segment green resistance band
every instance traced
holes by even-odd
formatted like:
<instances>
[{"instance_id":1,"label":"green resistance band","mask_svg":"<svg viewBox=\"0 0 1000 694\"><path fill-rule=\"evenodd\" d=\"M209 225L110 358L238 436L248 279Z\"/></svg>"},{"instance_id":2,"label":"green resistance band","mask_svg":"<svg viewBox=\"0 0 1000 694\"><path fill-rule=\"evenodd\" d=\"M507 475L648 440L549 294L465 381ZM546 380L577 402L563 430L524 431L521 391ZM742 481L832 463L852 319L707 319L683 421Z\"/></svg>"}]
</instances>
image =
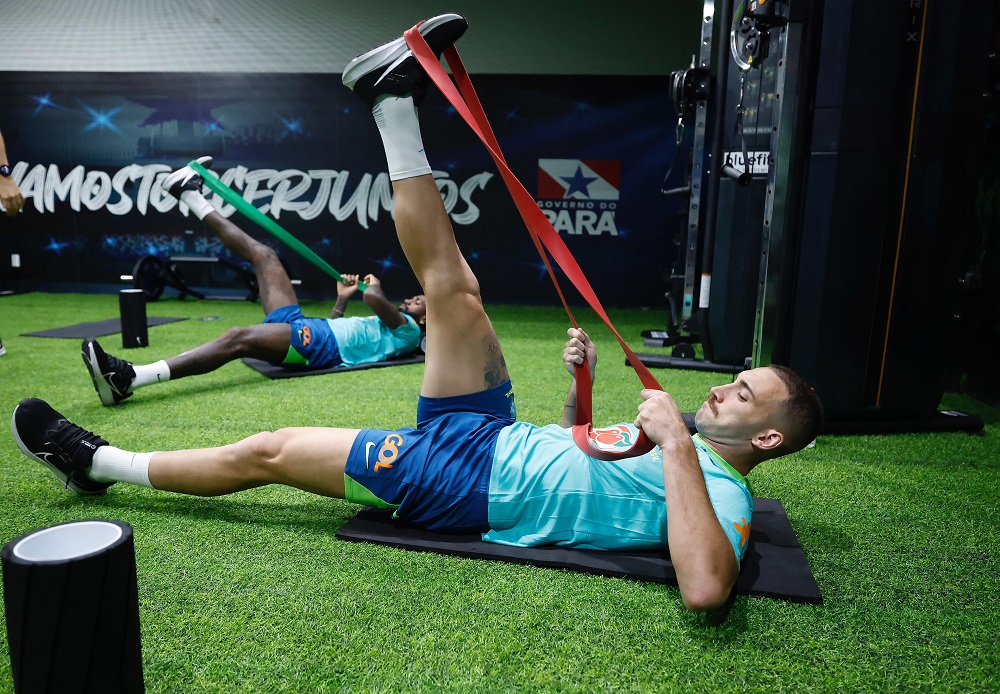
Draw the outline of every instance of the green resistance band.
<instances>
[{"instance_id":1,"label":"green resistance band","mask_svg":"<svg viewBox=\"0 0 1000 694\"><path fill-rule=\"evenodd\" d=\"M195 160L193 160L187 165L202 176L205 185L248 218L262 227L304 258L312 263L339 282L343 280L342 275L313 251L284 229L274 220L263 213L257 208L248 202ZM369 286L363 282L359 281L357 285L362 292Z\"/></svg>"}]
</instances>

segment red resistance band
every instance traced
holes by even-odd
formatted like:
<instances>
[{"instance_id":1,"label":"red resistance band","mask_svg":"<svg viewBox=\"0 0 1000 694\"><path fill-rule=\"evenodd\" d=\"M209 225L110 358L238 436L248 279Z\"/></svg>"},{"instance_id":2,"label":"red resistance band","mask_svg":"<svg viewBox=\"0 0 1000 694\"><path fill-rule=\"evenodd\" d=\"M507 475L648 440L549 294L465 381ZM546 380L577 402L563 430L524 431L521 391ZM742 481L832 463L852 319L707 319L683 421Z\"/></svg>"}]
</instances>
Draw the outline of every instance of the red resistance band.
<instances>
[{"instance_id":1,"label":"red resistance band","mask_svg":"<svg viewBox=\"0 0 1000 694\"><path fill-rule=\"evenodd\" d=\"M661 386L616 330L572 254L531 196L507 165L468 75L454 45L447 47L444 54L458 88L452 83L440 62L418 31L419 24L403 33L406 42L423 68L448 100L486 147L497 166L524 221L574 328L578 326L546 254L546 249L583 297L616 337L645 388L662 390ZM618 451L608 451L595 448L591 442L594 435L592 420L592 382L588 362L576 366L577 397L576 424L573 428L573 437L578 446L590 456L603 460L614 460L638 456L650 451L655 445L640 428L638 438L629 449Z\"/></svg>"}]
</instances>

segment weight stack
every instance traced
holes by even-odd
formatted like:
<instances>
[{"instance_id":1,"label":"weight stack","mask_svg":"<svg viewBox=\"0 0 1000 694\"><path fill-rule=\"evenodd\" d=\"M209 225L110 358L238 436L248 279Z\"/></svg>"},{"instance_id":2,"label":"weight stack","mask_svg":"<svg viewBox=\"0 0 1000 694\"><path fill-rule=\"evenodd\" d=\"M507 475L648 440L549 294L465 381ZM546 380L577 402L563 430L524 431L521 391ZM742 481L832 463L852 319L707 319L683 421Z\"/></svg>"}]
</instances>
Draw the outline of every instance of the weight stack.
<instances>
[{"instance_id":1,"label":"weight stack","mask_svg":"<svg viewBox=\"0 0 1000 694\"><path fill-rule=\"evenodd\" d=\"M1 551L8 639L14 685L16 694L95 692L144 692L142 669L136 570L132 527L120 521L87 520L60 524L28 533L7 543Z\"/></svg>"}]
</instances>

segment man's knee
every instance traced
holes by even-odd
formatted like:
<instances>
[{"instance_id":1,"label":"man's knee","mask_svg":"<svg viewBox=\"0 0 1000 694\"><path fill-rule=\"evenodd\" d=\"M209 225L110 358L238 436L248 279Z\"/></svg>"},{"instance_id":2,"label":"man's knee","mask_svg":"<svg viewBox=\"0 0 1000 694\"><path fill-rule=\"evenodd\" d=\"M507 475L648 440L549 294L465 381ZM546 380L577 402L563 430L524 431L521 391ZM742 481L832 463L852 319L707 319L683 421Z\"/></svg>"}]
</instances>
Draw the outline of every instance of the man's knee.
<instances>
[{"instance_id":1,"label":"man's knee","mask_svg":"<svg viewBox=\"0 0 1000 694\"><path fill-rule=\"evenodd\" d=\"M284 273L284 268L276 251L271 247L254 240L251 250L252 256L250 260L255 267L277 267Z\"/></svg>"},{"instance_id":2,"label":"man's knee","mask_svg":"<svg viewBox=\"0 0 1000 694\"><path fill-rule=\"evenodd\" d=\"M238 355L251 351L255 342L255 335L257 326L246 326L242 327L236 327L227 329L218 339L228 352Z\"/></svg>"},{"instance_id":3,"label":"man's knee","mask_svg":"<svg viewBox=\"0 0 1000 694\"><path fill-rule=\"evenodd\" d=\"M251 436L235 444L237 448L237 459L239 464L243 466L245 471L253 480L263 483L273 482L282 479L279 471L283 456L284 445L288 438L288 430L280 430L273 432L261 432Z\"/></svg>"},{"instance_id":4,"label":"man's knee","mask_svg":"<svg viewBox=\"0 0 1000 694\"><path fill-rule=\"evenodd\" d=\"M427 273L424 279L423 286L424 293L429 302L448 302L471 298L482 305L479 281L470 269L465 268L459 271L436 273Z\"/></svg>"},{"instance_id":5,"label":"man's knee","mask_svg":"<svg viewBox=\"0 0 1000 694\"><path fill-rule=\"evenodd\" d=\"M228 329L212 343L215 349L214 354L222 363L240 358L253 358L278 363L287 356L291 337L291 326L287 323L263 323L253 325Z\"/></svg>"}]
</instances>

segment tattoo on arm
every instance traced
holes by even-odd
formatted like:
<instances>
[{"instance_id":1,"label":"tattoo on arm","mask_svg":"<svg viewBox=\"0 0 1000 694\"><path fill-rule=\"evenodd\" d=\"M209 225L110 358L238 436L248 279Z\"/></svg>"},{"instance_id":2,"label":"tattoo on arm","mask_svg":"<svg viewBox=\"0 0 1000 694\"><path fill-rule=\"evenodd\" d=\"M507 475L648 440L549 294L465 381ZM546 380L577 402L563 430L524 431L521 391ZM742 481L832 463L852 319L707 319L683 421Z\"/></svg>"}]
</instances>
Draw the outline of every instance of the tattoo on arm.
<instances>
[{"instance_id":1,"label":"tattoo on arm","mask_svg":"<svg viewBox=\"0 0 1000 694\"><path fill-rule=\"evenodd\" d=\"M485 383L487 388L492 388L506 381L509 377L505 361L501 350L499 341L495 334L492 334L483 340L483 346L487 357L485 365L484 376Z\"/></svg>"}]
</instances>

